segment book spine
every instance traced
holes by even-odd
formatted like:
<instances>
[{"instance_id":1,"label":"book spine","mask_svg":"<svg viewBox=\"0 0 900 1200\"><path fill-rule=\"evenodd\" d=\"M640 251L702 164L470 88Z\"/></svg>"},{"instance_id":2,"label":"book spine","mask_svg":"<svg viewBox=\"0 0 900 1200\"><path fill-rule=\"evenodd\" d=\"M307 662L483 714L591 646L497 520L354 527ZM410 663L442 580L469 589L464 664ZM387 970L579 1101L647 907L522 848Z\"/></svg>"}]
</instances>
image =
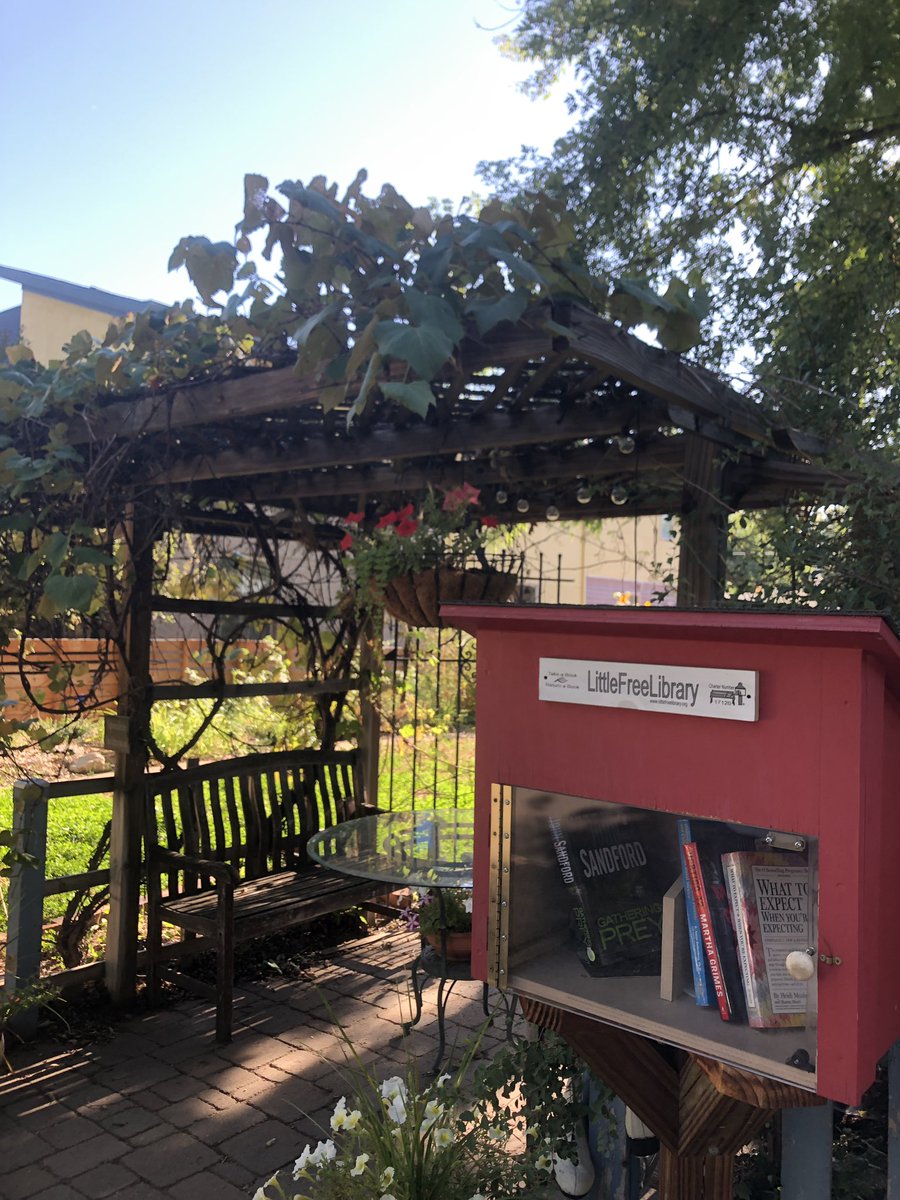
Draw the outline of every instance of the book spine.
<instances>
[{"instance_id":1,"label":"book spine","mask_svg":"<svg viewBox=\"0 0 900 1200\"><path fill-rule=\"evenodd\" d=\"M719 853L705 853L701 842L699 853L699 860L709 905L711 923L718 953L720 966L730 1012L730 1019L736 1022L746 1021L747 1013L741 977L735 934L727 892L723 875L721 859Z\"/></svg>"},{"instance_id":2,"label":"book spine","mask_svg":"<svg viewBox=\"0 0 900 1200\"><path fill-rule=\"evenodd\" d=\"M551 818L548 823L555 858L559 867L562 880L569 894L571 905L571 916L574 927L579 956L589 965L597 962L597 948L595 944L595 937L582 891L574 872L570 859L567 839L557 819Z\"/></svg>"},{"instance_id":3,"label":"book spine","mask_svg":"<svg viewBox=\"0 0 900 1200\"><path fill-rule=\"evenodd\" d=\"M725 882L731 907L737 944L738 960L748 1014L748 1021L751 1026L762 1027L765 1023L761 1010L758 982L750 942L750 925L748 907L753 901L747 890L747 883L733 854L722 855L722 862Z\"/></svg>"},{"instance_id":4,"label":"book spine","mask_svg":"<svg viewBox=\"0 0 900 1200\"><path fill-rule=\"evenodd\" d=\"M715 999L706 958L694 894L690 881L687 866L683 852L683 846L692 841L690 821L682 817L677 824L682 870L684 881L684 898L695 999L696 1005L709 1007L715 1003Z\"/></svg>"},{"instance_id":5,"label":"book spine","mask_svg":"<svg viewBox=\"0 0 900 1200\"><path fill-rule=\"evenodd\" d=\"M697 911L702 940L709 966L716 1000L722 1019L728 1021L733 1019L713 929L711 913L696 843L690 841L681 848L688 875L689 884L692 891Z\"/></svg>"}]
</instances>

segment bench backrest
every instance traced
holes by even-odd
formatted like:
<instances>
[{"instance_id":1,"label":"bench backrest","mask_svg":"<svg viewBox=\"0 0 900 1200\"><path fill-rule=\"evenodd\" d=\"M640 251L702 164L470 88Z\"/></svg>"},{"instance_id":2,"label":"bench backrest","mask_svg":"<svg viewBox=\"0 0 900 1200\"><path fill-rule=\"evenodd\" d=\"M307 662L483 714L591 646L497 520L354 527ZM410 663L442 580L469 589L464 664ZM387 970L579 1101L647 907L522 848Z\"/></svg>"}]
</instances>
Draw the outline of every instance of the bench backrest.
<instances>
[{"instance_id":1,"label":"bench backrest","mask_svg":"<svg viewBox=\"0 0 900 1200\"><path fill-rule=\"evenodd\" d=\"M299 750L246 756L147 777L147 838L150 857L156 845L205 859L232 863L243 878L254 879L285 869L299 868L307 862L306 844L311 834L363 813L358 751ZM168 881L168 893L183 892L190 882L173 871Z\"/></svg>"}]
</instances>

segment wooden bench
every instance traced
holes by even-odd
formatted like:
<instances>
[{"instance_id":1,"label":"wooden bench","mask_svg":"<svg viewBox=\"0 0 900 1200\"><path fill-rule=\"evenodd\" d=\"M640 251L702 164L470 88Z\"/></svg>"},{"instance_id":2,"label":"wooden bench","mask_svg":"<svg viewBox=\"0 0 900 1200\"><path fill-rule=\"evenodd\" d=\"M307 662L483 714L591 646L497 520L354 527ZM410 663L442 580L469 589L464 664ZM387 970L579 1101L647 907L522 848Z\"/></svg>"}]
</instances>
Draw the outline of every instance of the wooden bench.
<instances>
[{"instance_id":1,"label":"wooden bench","mask_svg":"<svg viewBox=\"0 0 900 1200\"><path fill-rule=\"evenodd\" d=\"M163 953L162 924L179 926L191 938L209 939L217 954L216 1040L223 1043L231 1040L235 942L269 933L368 901L380 890L377 883L340 875L308 859L306 844L312 833L365 813L356 751L298 751L253 755L153 776L147 780L148 990L151 1002L158 997Z\"/></svg>"}]
</instances>

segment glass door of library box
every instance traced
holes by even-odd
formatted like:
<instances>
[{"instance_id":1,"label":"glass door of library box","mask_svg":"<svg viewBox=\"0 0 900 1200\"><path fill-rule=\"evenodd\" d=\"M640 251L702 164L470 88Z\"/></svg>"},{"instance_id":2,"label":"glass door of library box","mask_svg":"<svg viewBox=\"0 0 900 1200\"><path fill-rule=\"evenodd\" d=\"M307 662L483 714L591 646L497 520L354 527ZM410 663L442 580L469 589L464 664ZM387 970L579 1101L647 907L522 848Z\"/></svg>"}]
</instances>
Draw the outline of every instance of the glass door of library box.
<instances>
[{"instance_id":1,"label":"glass door of library box","mask_svg":"<svg viewBox=\"0 0 900 1200\"><path fill-rule=\"evenodd\" d=\"M792 832L708 820L520 787L496 786L492 789L491 917L487 960L492 980L528 998L587 1015L740 1068L816 1091L817 1004L814 948L817 944L818 852L816 839Z\"/></svg>"}]
</instances>

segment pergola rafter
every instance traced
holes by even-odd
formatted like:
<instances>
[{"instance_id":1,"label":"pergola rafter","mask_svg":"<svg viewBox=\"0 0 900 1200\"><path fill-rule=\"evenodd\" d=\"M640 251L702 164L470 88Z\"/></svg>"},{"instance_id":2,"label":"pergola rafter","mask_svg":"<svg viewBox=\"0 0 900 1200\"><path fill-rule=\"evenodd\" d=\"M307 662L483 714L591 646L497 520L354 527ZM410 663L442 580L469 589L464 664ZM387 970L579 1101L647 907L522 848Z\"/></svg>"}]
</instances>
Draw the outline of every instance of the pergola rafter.
<instances>
[{"instance_id":1,"label":"pergola rafter","mask_svg":"<svg viewBox=\"0 0 900 1200\"><path fill-rule=\"evenodd\" d=\"M465 480L482 489L483 510L507 523L524 517L495 499L499 487L529 499L528 520L539 520L549 504L576 518L660 512L684 514L693 458L688 448L694 437L711 444L721 460L715 500L724 510L782 505L799 492L817 494L835 479L809 459L824 449L817 441L774 421L762 405L744 397L710 372L648 345L584 308L555 305L553 329L564 319L568 335L547 332L546 307L481 339L469 336L434 387L435 405L423 419L378 399L348 429L347 412L355 397L350 391L345 404L326 412L320 403L324 385L280 367L112 404L70 422L70 436L77 444L128 444L132 463L147 483L168 493L171 520L216 526L232 503L278 509L281 535L290 527L290 513L340 518L352 504L390 504L419 495L429 486L452 487ZM608 488L618 480L628 488L628 504L613 503ZM578 504L573 497L578 486L592 490L590 504ZM614 439L626 436L631 454L618 453ZM401 379L398 363L386 375Z\"/></svg>"}]
</instances>

